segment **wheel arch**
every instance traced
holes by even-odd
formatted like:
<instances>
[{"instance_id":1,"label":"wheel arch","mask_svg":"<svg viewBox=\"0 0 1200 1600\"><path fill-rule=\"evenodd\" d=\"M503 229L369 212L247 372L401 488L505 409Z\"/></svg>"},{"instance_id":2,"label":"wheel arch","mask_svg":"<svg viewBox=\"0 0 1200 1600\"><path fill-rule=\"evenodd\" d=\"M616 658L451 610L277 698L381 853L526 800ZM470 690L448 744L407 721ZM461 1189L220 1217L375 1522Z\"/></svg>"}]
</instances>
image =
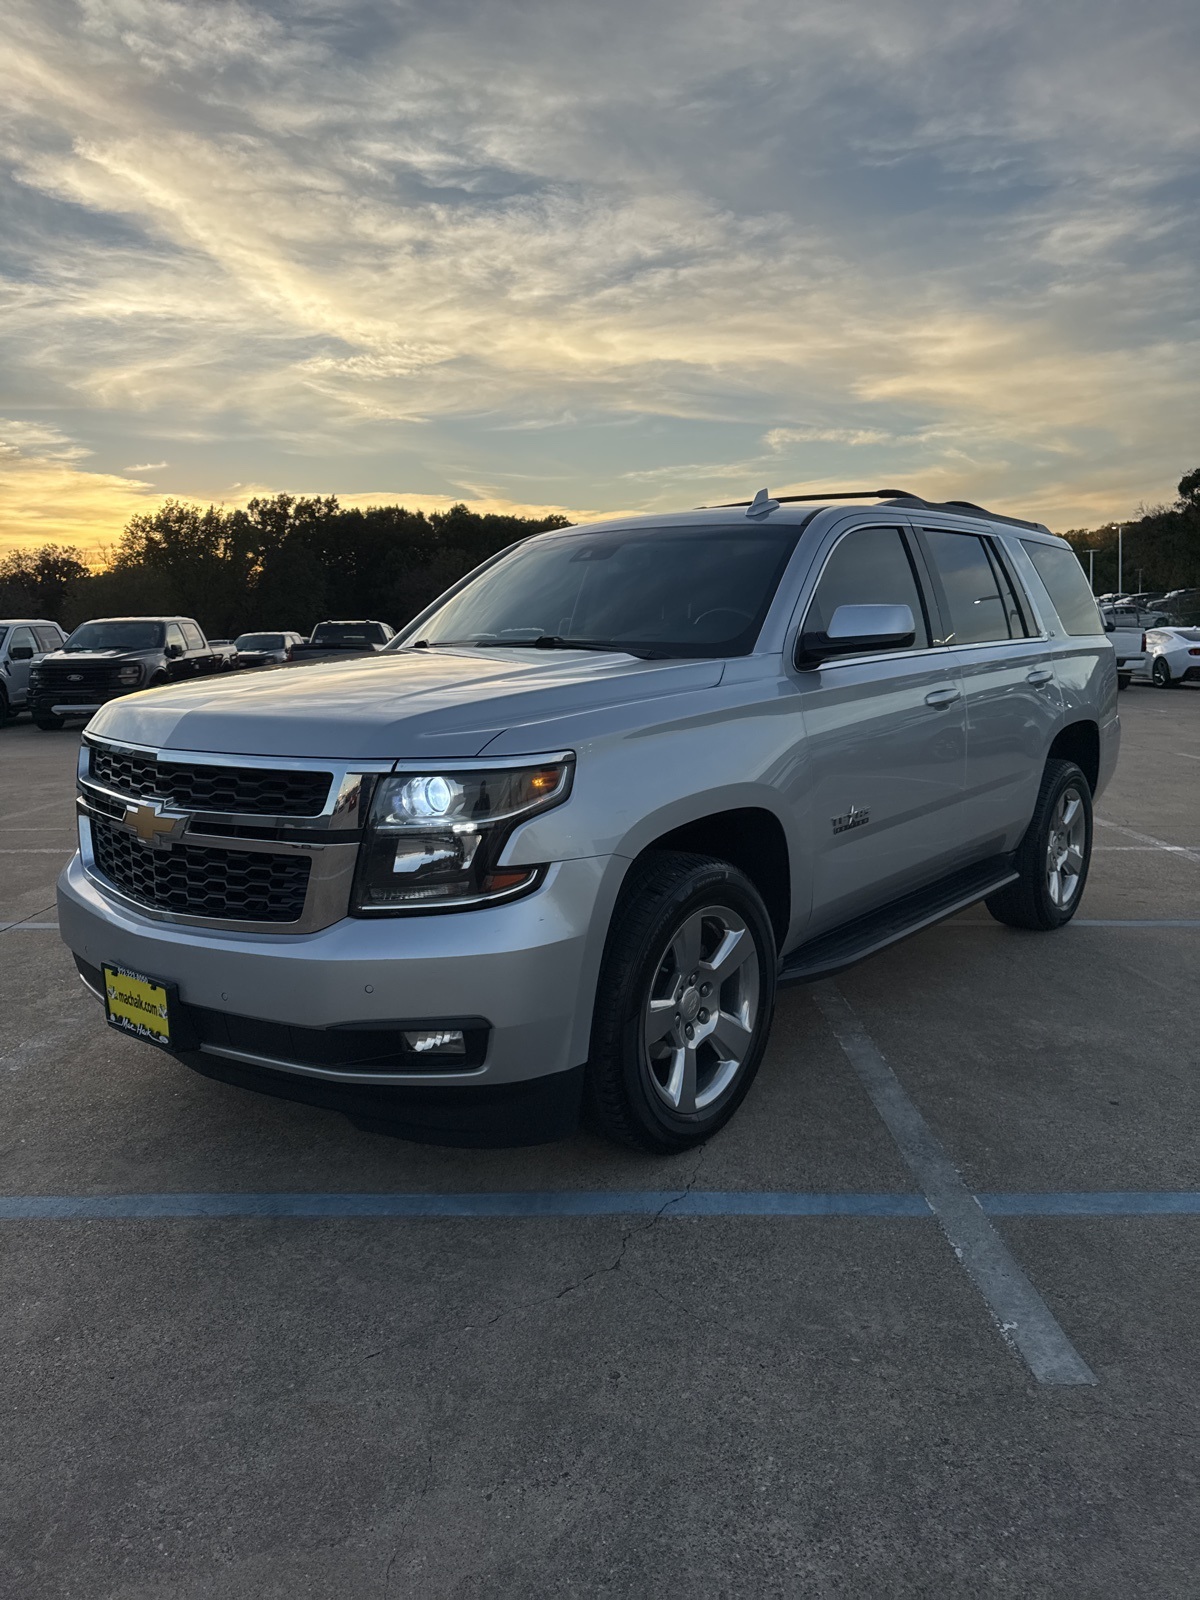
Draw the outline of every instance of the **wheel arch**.
<instances>
[{"instance_id":1,"label":"wheel arch","mask_svg":"<svg viewBox=\"0 0 1200 1600\"><path fill-rule=\"evenodd\" d=\"M1063 759L1073 761L1083 772L1093 793L1097 792L1100 770L1100 729L1095 721L1084 719L1069 724L1060 730L1053 741L1048 752L1048 759Z\"/></svg>"}]
</instances>

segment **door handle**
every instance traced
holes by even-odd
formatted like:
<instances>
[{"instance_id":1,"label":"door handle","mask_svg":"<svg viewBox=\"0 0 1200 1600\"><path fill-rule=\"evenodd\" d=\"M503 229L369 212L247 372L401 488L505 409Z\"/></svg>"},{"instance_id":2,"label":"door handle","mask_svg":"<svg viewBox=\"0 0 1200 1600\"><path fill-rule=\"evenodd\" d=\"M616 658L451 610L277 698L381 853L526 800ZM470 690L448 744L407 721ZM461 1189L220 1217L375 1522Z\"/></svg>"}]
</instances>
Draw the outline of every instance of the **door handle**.
<instances>
[{"instance_id":1,"label":"door handle","mask_svg":"<svg viewBox=\"0 0 1200 1600\"><path fill-rule=\"evenodd\" d=\"M1053 677L1053 671L1048 668L1037 668L1027 673L1027 681L1033 685L1040 686L1049 683Z\"/></svg>"},{"instance_id":2,"label":"door handle","mask_svg":"<svg viewBox=\"0 0 1200 1600\"><path fill-rule=\"evenodd\" d=\"M936 708L946 708L961 698L961 690L954 687L945 687L931 691L925 697L925 703Z\"/></svg>"}]
</instances>

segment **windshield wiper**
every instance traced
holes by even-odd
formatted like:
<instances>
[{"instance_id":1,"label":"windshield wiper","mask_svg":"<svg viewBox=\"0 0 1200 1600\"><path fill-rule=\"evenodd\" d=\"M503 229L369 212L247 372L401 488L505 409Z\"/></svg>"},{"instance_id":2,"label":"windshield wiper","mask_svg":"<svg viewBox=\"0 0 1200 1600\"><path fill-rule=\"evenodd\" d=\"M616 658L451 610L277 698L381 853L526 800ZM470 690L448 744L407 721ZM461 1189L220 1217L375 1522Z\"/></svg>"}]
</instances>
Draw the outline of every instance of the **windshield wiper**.
<instances>
[{"instance_id":1,"label":"windshield wiper","mask_svg":"<svg viewBox=\"0 0 1200 1600\"><path fill-rule=\"evenodd\" d=\"M528 648L548 650L580 650L607 653L625 653L640 659L665 659L661 652L640 648L632 644L579 639L555 635L542 635L529 639L494 638L486 636L452 642L482 648Z\"/></svg>"}]
</instances>

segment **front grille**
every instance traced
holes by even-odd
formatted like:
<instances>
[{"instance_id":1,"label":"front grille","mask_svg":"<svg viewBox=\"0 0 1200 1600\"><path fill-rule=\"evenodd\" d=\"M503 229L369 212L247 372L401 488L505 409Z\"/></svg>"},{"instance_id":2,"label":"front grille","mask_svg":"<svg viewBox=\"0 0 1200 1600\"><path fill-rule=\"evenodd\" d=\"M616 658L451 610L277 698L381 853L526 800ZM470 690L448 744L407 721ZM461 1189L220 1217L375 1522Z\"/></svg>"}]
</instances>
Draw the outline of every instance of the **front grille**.
<instances>
[{"instance_id":1,"label":"front grille","mask_svg":"<svg viewBox=\"0 0 1200 1600\"><path fill-rule=\"evenodd\" d=\"M156 798L180 810L221 812L252 815L317 816L323 811L333 779L332 773L191 764L101 745L91 747L89 773L96 782L134 798Z\"/></svg>"},{"instance_id":2,"label":"front grille","mask_svg":"<svg viewBox=\"0 0 1200 1600\"><path fill-rule=\"evenodd\" d=\"M43 663L36 669L31 681L31 688L37 697L58 704L90 704L110 696L120 688L116 677L117 667L108 663L71 665L64 663Z\"/></svg>"},{"instance_id":3,"label":"front grille","mask_svg":"<svg viewBox=\"0 0 1200 1600\"><path fill-rule=\"evenodd\" d=\"M91 819L92 845L97 869L132 899L151 908L180 915L255 922L288 923L298 921L303 913L311 865L309 856L238 851L176 843L165 847L145 844L134 835L95 816Z\"/></svg>"}]
</instances>

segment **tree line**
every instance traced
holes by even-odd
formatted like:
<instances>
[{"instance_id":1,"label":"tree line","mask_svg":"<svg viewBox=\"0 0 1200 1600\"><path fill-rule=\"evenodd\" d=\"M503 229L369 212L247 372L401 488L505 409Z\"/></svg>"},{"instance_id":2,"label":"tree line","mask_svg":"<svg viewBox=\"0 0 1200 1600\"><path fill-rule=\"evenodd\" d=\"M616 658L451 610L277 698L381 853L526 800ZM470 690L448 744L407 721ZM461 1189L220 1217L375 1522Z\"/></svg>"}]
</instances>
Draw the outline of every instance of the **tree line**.
<instances>
[{"instance_id":1,"label":"tree line","mask_svg":"<svg viewBox=\"0 0 1200 1600\"><path fill-rule=\"evenodd\" d=\"M1118 525L1121 529L1121 585L1125 592L1165 593L1171 589L1200 587L1200 468L1195 468L1180 479L1175 504L1143 508L1137 516L1119 525L1114 522L1093 530L1071 529L1064 535L1078 555L1085 571L1089 571L1089 551L1094 552L1094 588L1099 595L1118 590Z\"/></svg>"},{"instance_id":2,"label":"tree line","mask_svg":"<svg viewBox=\"0 0 1200 1600\"><path fill-rule=\"evenodd\" d=\"M460 503L445 512L425 513L398 506L343 508L335 497L302 497L280 494L231 510L168 499L158 510L133 517L99 571L91 569L78 549L53 544L0 559L0 615L54 618L68 628L97 615L178 614L195 617L213 638L259 629L294 629L307 633L322 618L376 618L400 627L466 572L511 543L540 531L570 525L559 515L539 519L474 513ZM1181 478L1175 504L1147 508L1123 525L1123 580L1126 589L1163 590L1200 586L1200 471L1198 467ZM1110 592L1117 587L1117 527L1116 523L1092 530L1073 529L1065 533L1087 570L1094 549L1096 592Z\"/></svg>"},{"instance_id":3,"label":"tree line","mask_svg":"<svg viewBox=\"0 0 1200 1600\"><path fill-rule=\"evenodd\" d=\"M90 570L77 548L51 545L0 560L0 616L48 616L68 628L96 616L179 614L196 618L211 637L235 637L244 631L292 629L307 633L324 618L372 618L400 626L473 567L513 542L545 530L570 525L563 517L528 518L475 513L459 503L445 512L425 513L398 506L344 508L335 497L298 497L282 493L233 510L169 500L153 512L133 517L99 571Z\"/></svg>"}]
</instances>

